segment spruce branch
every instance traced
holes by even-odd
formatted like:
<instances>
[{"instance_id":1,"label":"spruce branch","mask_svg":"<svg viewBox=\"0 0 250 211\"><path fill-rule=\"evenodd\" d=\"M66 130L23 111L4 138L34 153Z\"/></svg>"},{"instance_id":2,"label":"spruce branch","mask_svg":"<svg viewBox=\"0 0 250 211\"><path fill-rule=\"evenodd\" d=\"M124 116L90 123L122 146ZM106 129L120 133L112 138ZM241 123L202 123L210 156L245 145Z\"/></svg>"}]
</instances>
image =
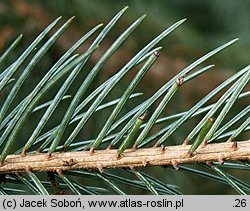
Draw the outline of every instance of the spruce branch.
<instances>
[{"instance_id":1,"label":"spruce branch","mask_svg":"<svg viewBox=\"0 0 250 211\"><path fill-rule=\"evenodd\" d=\"M98 59L90 70L89 62L99 45L103 46L103 42L129 7L125 7L112 18L107 24L100 24L90 30L73 45L51 66L34 86L30 86L27 95L25 83L32 82L32 74L36 69L38 63L66 30L74 18L70 19L52 34L50 38L46 39L51 30L56 26L60 18L51 23L30 45L22 54L9 64L2 63L13 50L23 36L19 36L0 58L0 91L7 94L6 98L2 98L0 113L0 194L25 193L41 194L62 193L70 191L75 194L98 194L109 193L126 194L133 187L156 194L180 194L177 186L163 182L143 172L149 166L173 167L177 170L190 172L231 186L234 190L241 194L250 194L250 185L230 174L220 167L232 169L249 170L250 150L250 138L245 136L239 141L237 137L250 129L248 116L250 107L246 106L240 113L236 108L231 118L230 111L239 99L249 97L250 91L242 92L248 85L250 78L250 65L243 68L211 91L188 110L162 117L166 109L170 110L168 103L179 89L186 89L181 85L207 72L213 65L202 65L206 60L235 43L239 39L234 39L210 51L193 62L170 79L148 98L131 104L134 108L127 108L128 100L143 94L133 92L158 58L161 47L157 47L160 41L179 27L187 19L182 19L164 30L141 49L122 67L115 68L112 77L107 78L102 84L96 86L95 82L96 78L121 46L141 23L145 16L141 16L125 29ZM186 132L185 123L200 114L202 118L187 136L183 144L172 146L162 145L166 140L172 141L169 136L181 137L177 129L180 128ZM139 70L131 80L122 95L113 99L113 91L117 95L118 85L129 72ZM105 111L105 115L98 116L98 120L93 123L94 135L88 132L88 124L98 111ZM33 128L31 115L39 110L46 110ZM79 55L74 53L85 41L89 47ZM70 97L68 107L61 113L64 106L60 104L62 100ZM32 125L33 131L24 131L24 137L19 136L24 129L26 124ZM96 187L94 180L101 180L108 188ZM158 123L165 123L162 129L150 131ZM38 172L44 172L48 175L49 181L44 180ZM196 164L200 170L180 164ZM94 181L90 185L80 177L89 178ZM92 37L102 25L104 27L95 38ZM19 184L23 190L12 188L14 184ZM84 128L87 133L76 140ZM78 89L74 90L75 84L81 81ZM217 97L217 101L210 105L213 97ZM91 36L93 40L91 44L87 41ZM56 93L51 92L52 88L58 89ZM196 137L192 145L187 145ZM113 174L107 169L115 169ZM119 171L126 172L119 176ZM9 90L3 90L7 85ZM77 182L73 176L78 176ZM148 110L149 117L145 118ZM223 95L218 98L221 91ZM230 128L236 124L236 128ZM82 79L81 74L85 75ZM206 171L201 170L205 167ZM132 148L128 149L134 143Z\"/></svg>"},{"instance_id":2,"label":"spruce branch","mask_svg":"<svg viewBox=\"0 0 250 211\"><path fill-rule=\"evenodd\" d=\"M24 157L20 155L8 155L6 159L0 168L0 174L23 172L29 171L36 172L62 171L79 169L98 170L102 172L106 168L129 168L151 166L167 166L172 165L176 168L178 168L178 164L201 163L207 163L217 161L222 164L225 161L250 161L250 140L244 140L246 141L234 142L229 142L209 144L205 148L200 147L197 149L193 156L189 156L188 151L191 145L182 145L162 147L152 148L146 148L138 149L135 151L132 149L128 149L123 152L119 158L117 158L117 150L113 149L103 150L96 150L91 154L87 151L73 152L52 153L50 157L47 153L35 153L29 154Z\"/></svg>"}]
</instances>

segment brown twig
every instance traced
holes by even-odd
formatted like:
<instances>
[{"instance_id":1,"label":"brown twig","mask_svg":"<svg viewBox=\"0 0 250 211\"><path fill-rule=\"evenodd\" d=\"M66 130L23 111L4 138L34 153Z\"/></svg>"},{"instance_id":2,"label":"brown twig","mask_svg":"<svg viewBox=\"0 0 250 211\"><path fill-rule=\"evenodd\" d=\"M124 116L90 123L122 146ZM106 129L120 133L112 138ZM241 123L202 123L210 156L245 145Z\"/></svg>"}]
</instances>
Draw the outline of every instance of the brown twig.
<instances>
[{"instance_id":1,"label":"brown twig","mask_svg":"<svg viewBox=\"0 0 250 211\"><path fill-rule=\"evenodd\" d=\"M193 156L187 156L188 149L190 148L190 145L166 146L163 151L158 148L145 148L134 151L131 149L125 150L121 157L117 160L117 150L96 150L90 155L89 151L75 152L53 153L49 159L46 153L39 153L29 154L24 157L20 155L8 155L0 169L0 174L19 172L24 172L27 167L33 172L37 171L41 172L56 171L60 170L60 171L76 169L86 169L99 170L101 165L103 169L108 168L118 168L134 166L135 167L141 167L145 166L145 161L147 164L146 166L174 165L192 163L203 163L215 161L219 161L220 163L223 157L223 161L250 161L250 140L237 142L237 144L228 142L222 143L209 144L204 148L199 147Z\"/></svg>"}]
</instances>

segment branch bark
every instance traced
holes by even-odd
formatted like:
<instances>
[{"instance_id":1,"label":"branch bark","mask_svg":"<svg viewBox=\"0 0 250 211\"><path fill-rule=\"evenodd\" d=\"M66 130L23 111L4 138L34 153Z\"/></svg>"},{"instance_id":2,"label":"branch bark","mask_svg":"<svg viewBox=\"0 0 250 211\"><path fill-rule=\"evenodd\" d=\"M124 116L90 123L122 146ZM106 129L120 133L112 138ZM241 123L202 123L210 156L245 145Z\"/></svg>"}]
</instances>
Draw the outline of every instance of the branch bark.
<instances>
[{"instance_id":1,"label":"branch bark","mask_svg":"<svg viewBox=\"0 0 250 211\"><path fill-rule=\"evenodd\" d=\"M29 171L36 172L60 171L78 169L96 169L101 171L105 168L113 168L130 167L130 168L147 166L172 165L177 168L177 164L197 163L201 163L217 161L221 162L226 161L250 161L250 140L244 141L209 144L203 148L200 147L196 150L194 155L190 157L187 153L191 145L168 146L164 148L145 148L134 151L131 149L125 150L121 157L117 158L117 150L96 150L92 155L87 151L79 152L75 152L53 153L50 158L47 153L39 153L29 154L24 157L20 155L8 155L0 169L0 174L12 173Z\"/></svg>"}]
</instances>

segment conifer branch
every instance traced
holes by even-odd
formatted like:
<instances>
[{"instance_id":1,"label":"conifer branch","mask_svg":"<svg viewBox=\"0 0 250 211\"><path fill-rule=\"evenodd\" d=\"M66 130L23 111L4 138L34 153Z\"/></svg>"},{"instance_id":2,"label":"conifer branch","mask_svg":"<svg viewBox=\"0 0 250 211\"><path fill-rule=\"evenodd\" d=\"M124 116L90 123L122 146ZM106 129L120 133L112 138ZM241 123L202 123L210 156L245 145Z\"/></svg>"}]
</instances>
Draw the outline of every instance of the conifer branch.
<instances>
[{"instance_id":1,"label":"conifer branch","mask_svg":"<svg viewBox=\"0 0 250 211\"><path fill-rule=\"evenodd\" d=\"M190 145L182 145L162 147L137 149L135 152L133 149L126 150L117 158L117 149L97 150L90 154L89 151L53 153L49 157L47 153L39 153L29 154L24 157L20 155L8 155L2 166L0 168L0 174L23 172L27 171L27 169L32 172L39 172L60 171L78 169L98 170L102 172L106 168L121 168L125 167L132 168L137 167L173 165L178 170L178 164L201 163L209 163L215 161L219 161L222 165L224 161L250 161L250 140L244 140L246 141L234 142L229 142L209 144L205 148L200 147L195 151L194 155L190 156L189 157L188 152Z\"/></svg>"}]
</instances>

